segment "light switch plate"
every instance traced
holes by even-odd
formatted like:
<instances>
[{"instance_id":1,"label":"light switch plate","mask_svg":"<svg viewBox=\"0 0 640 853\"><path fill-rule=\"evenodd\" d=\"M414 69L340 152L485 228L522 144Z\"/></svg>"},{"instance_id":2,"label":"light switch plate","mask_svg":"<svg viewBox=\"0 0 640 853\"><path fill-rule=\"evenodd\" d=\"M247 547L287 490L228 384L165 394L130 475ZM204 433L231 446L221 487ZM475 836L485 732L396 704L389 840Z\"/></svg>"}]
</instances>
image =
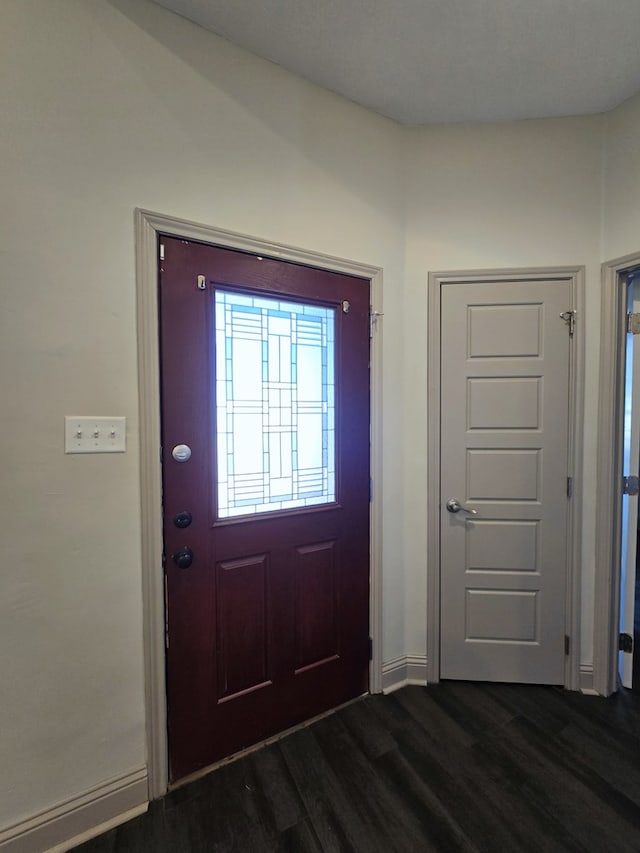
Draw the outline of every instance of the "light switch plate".
<instances>
[{"instance_id":1,"label":"light switch plate","mask_svg":"<svg viewBox=\"0 0 640 853\"><path fill-rule=\"evenodd\" d=\"M126 418L122 416L110 417L65 416L65 453L69 454L82 453L101 453L126 452Z\"/></svg>"}]
</instances>

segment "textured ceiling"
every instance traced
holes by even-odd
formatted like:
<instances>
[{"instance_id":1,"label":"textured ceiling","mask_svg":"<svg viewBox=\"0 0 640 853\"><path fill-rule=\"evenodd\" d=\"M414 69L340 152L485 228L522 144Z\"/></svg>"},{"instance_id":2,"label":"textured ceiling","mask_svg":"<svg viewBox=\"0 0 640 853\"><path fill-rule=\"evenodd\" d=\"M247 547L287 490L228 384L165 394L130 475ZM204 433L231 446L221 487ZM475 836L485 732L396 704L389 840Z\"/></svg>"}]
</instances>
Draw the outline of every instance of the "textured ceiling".
<instances>
[{"instance_id":1,"label":"textured ceiling","mask_svg":"<svg viewBox=\"0 0 640 853\"><path fill-rule=\"evenodd\" d=\"M640 0L156 0L159 4L223 36L233 42L363 106L408 125L468 121L496 121L605 112L640 90Z\"/></svg>"}]
</instances>

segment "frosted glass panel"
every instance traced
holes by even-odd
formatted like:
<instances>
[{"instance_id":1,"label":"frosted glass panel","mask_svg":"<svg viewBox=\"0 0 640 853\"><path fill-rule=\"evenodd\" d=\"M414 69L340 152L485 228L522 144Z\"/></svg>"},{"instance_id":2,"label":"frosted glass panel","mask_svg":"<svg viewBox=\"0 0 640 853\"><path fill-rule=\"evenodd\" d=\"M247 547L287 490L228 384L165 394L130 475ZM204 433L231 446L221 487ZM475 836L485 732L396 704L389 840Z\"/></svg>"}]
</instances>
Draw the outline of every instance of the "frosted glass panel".
<instances>
[{"instance_id":1,"label":"frosted glass panel","mask_svg":"<svg viewBox=\"0 0 640 853\"><path fill-rule=\"evenodd\" d=\"M216 343L217 504L219 518L225 518L335 502L335 380L334 375L335 309L217 290L215 299Z\"/></svg>"}]
</instances>

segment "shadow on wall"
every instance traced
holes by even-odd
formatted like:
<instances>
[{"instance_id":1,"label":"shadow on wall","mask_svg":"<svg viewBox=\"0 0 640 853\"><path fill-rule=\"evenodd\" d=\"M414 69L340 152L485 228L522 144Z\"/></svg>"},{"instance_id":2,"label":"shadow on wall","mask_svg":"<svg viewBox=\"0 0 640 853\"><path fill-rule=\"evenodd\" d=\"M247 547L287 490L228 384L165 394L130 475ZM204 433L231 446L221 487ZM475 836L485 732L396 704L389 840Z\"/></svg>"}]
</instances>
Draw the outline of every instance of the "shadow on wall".
<instances>
[{"instance_id":1,"label":"shadow on wall","mask_svg":"<svg viewBox=\"0 0 640 853\"><path fill-rule=\"evenodd\" d=\"M358 197L379 214L386 214L395 231L402 223L401 141L403 129L398 125L298 77L275 64L259 58L193 23L146 0L107 0L108 4L136 25L141 31L139 38L150 37L195 73L193 97L203 96L201 105L203 122L196 121L193 100L171 88L165 53L159 54L157 64L141 63L138 38L128 28L117 46L129 65L137 70L146 85L161 100L164 110L169 110L192 141L201 143L213 159L216 154L216 140L220 135L242 147L247 145L243 135L251 133L251 119L259 121L291 149L293 170L296 158L302 158L318 167L344 190ZM203 124L225 102L247 112L244 122L221 121L214 134L203 133ZM197 75L213 89L198 91ZM295 174L284 172L281 180L295 179Z\"/></svg>"}]
</instances>

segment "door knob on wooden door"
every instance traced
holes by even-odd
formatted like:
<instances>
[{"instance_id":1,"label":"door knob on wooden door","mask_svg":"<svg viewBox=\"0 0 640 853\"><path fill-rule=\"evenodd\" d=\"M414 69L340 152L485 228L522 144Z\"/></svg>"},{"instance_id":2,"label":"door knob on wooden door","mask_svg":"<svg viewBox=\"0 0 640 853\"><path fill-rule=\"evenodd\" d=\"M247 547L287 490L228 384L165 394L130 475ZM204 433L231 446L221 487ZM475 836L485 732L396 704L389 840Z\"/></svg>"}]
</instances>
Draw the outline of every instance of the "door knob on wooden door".
<instances>
[{"instance_id":1,"label":"door knob on wooden door","mask_svg":"<svg viewBox=\"0 0 640 853\"><path fill-rule=\"evenodd\" d=\"M446 503L446 509L451 513L457 513L460 511L473 515L477 515L478 511L475 509L469 509L465 507L455 498L450 498Z\"/></svg>"},{"instance_id":2,"label":"door knob on wooden door","mask_svg":"<svg viewBox=\"0 0 640 853\"><path fill-rule=\"evenodd\" d=\"M182 511L173 516L173 522L175 526L181 529L187 528L192 522L193 518L191 512L187 511Z\"/></svg>"},{"instance_id":3,"label":"door knob on wooden door","mask_svg":"<svg viewBox=\"0 0 640 853\"><path fill-rule=\"evenodd\" d=\"M191 566L193 561L193 552L189 547L185 547L173 554L173 560L178 567L183 569Z\"/></svg>"}]
</instances>

